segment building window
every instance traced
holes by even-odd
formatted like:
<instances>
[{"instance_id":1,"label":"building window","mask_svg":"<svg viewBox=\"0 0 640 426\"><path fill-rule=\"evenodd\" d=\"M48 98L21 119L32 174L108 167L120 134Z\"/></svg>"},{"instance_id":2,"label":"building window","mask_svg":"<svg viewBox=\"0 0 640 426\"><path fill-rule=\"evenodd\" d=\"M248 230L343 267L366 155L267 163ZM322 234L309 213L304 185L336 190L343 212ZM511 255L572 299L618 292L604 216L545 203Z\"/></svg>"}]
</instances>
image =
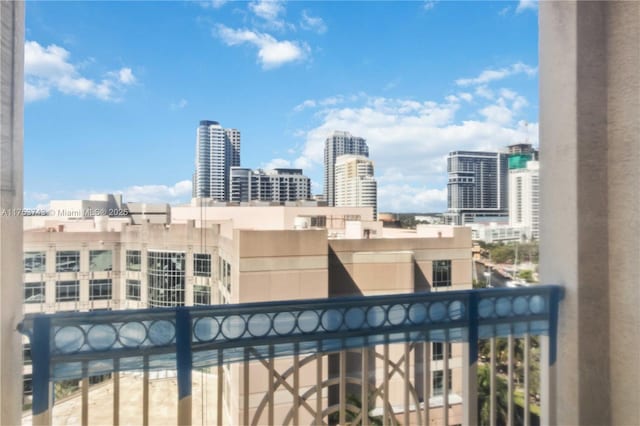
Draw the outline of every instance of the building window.
<instances>
[{"instance_id":1,"label":"building window","mask_svg":"<svg viewBox=\"0 0 640 426\"><path fill-rule=\"evenodd\" d=\"M137 250L126 250L126 271L141 271L141 251Z\"/></svg>"},{"instance_id":2,"label":"building window","mask_svg":"<svg viewBox=\"0 0 640 426\"><path fill-rule=\"evenodd\" d=\"M42 273L46 272L46 252L25 252L23 257L24 265L24 273Z\"/></svg>"},{"instance_id":3,"label":"building window","mask_svg":"<svg viewBox=\"0 0 640 426\"><path fill-rule=\"evenodd\" d=\"M112 271L112 250L90 250L90 271L94 272L105 271Z\"/></svg>"},{"instance_id":4,"label":"building window","mask_svg":"<svg viewBox=\"0 0 640 426\"><path fill-rule=\"evenodd\" d=\"M173 252L149 251L147 255L148 306L152 307L173 306L183 306L185 301L184 297L185 281L185 252Z\"/></svg>"},{"instance_id":5,"label":"building window","mask_svg":"<svg viewBox=\"0 0 640 426\"><path fill-rule=\"evenodd\" d=\"M444 358L444 347L442 342L433 342L432 345L432 360L436 361L437 360L443 360ZM452 354L451 347L452 349L451 343L448 343L448 358L452 358Z\"/></svg>"},{"instance_id":6,"label":"building window","mask_svg":"<svg viewBox=\"0 0 640 426\"><path fill-rule=\"evenodd\" d=\"M56 272L78 272L80 269L80 251L57 251L56 254Z\"/></svg>"},{"instance_id":7,"label":"building window","mask_svg":"<svg viewBox=\"0 0 640 426\"><path fill-rule=\"evenodd\" d=\"M126 299L129 300L137 300L137 301L141 300L141 287L140 280L126 280Z\"/></svg>"},{"instance_id":8,"label":"building window","mask_svg":"<svg viewBox=\"0 0 640 426\"><path fill-rule=\"evenodd\" d=\"M433 262L433 287L446 287L451 286L451 260L437 260Z\"/></svg>"},{"instance_id":9,"label":"building window","mask_svg":"<svg viewBox=\"0 0 640 426\"><path fill-rule=\"evenodd\" d=\"M209 277L211 276L211 254L194 253L194 276Z\"/></svg>"},{"instance_id":10,"label":"building window","mask_svg":"<svg viewBox=\"0 0 640 426\"><path fill-rule=\"evenodd\" d=\"M73 301L79 301L79 283L78 279L73 281L60 281L56 282L56 302Z\"/></svg>"},{"instance_id":11,"label":"building window","mask_svg":"<svg viewBox=\"0 0 640 426\"><path fill-rule=\"evenodd\" d=\"M23 344L23 364L26 365L31 365L32 363L31 348L30 343L27 343Z\"/></svg>"},{"instance_id":12,"label":"building window","mask_svg":"<svg viewBox=\"0 0 640 426\"><path fill-rule=\"evenodd\" d=\"M99 279L95 280L90 280L89 285L90 292L89 293L89 300L106 300L111 299L112 295L112 283L111 279Z\"/></svg>"},{"instance_id":13,"label":"building window","mask_svg":"<svg viewBox=\"0 0 640 426\"><path fill-rule=\"evenodd\" d=\"M310 227L326 228L326 216L314 216L310 217Z\"/></svg>"},{"instance_id":14,"label":"building window","mask_svg":"<svg viewBox=\"0 0 640 426\"><path fill-rule=\"evenodd\" d=\"M432 396L438 396L443 395L444 381L444 376L442 370L437 370L432 372L433 376L432 383ZM448 390L450 394L452 387L452 371L450 368L448 371Z\"/></svg>"},{"instance_id":15,"label":"building window","mask_svg":"<svg viewBox=\"0 0 640 426\"><path fill-rule=\"evenodd\" d=\"M194 298L193 305L211 305L211 290L209 286L194 285Z\"/></svg>"},{"instance_id":16,"label":"building window","mask_svg":"<svg viewBox=\"0 0 640 426\"><path fill-rule=\"evenodd\" d=\"M34 283L24 283L24 303L45 303L45 282L36 282Z\"/></svg>"},{"instance_id":17,"label":"building window","mask_svg":"<svg viewBox=\"0 0 640 426\"><path fill-rule=\"evenodd\" d=\"M231 264L222 258L219 258L219 279L223 286L229 291L231 287Z\"/></svg>"}]
</instances>

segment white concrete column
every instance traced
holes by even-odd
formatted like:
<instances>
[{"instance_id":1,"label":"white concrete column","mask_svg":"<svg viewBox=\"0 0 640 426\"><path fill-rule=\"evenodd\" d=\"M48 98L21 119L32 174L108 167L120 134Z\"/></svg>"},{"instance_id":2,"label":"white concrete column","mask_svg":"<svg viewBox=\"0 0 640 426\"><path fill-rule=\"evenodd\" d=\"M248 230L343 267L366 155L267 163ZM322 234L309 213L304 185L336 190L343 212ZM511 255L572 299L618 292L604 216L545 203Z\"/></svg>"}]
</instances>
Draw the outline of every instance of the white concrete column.
<instances>
[{"instance_id":1,"label":"white concrete column","mask_svg":"<svg viewBox=\"0 0 640 426\"><path fill-rule=\"evenodd\" d=\"M636 236L640 226L640 76L640 2L600 2L553 1L540 3L540 99L541 193L541 280L546 283L564 285L566 293L559 311L556 401L557 424L635 424L640 416L640 362L636 348L640 347L640 285L640 239Z\"/></svg>"},{"instance_id":2,"label":"white concrete column","mask_svg":"<svg viewBox=\"0 0 640 426\"><path fill-rule=\"evenodd\" d=\"M16 327L22 316L23 287L22 282L22 241L23 219L19 211L13 210L23 208L23 114L24 20L24 3L3 1L0 4L0 209L4 212L0 216L0 396L0 424L21 424L22 366L21 338Z\"/></svg>"}]
</instances>

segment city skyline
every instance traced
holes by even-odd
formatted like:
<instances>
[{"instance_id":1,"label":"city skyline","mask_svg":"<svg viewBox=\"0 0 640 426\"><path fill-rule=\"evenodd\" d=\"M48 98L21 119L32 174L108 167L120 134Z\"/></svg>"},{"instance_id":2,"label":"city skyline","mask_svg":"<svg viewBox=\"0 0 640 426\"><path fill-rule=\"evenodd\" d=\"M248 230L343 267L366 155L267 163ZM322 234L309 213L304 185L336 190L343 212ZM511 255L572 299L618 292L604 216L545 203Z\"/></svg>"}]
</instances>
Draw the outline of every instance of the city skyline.
<instances>
[{"instance_id":1,"label":"city skyline","mask_svg":"<svg viewBox=\"0 0 640 426\"><path fill-rule=\"evenodd\" d=\"M91 193L122 192L127 200L185 202L190 198L194 156L193 129L199 120L210 119L240 130L243 136L243 166L253 168L300 167L312 179L312 194L322 193L322 150L325 138L335 130L344 130L367 139L376 168L380 211L444 211L446 207L446 154L453 150L493 150L528 139L537 146L537 11L529 2L467 3L429 2L345 4L262 2L186 3L137 4L27 4L25 147L25 205L32 208L52 200L82 198ZM148 15L150 28L142 34L134 24ZM370 29L370 22L384 22L384 32ZM102 18L90 26L84 22L94 15ZM117 18L122 33L112 31ZM158 35L169 26L171 36Z\"/></svg>"}]
</instances>

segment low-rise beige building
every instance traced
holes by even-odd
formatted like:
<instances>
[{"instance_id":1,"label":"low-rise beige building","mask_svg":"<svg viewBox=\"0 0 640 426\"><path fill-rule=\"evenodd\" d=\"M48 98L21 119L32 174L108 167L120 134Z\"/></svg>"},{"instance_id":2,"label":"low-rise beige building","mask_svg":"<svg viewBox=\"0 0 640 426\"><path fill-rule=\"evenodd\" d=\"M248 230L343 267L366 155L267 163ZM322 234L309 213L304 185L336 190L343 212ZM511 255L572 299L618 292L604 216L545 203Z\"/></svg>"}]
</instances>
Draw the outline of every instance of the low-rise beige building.
<instances>
[{"instance_id":1,"label":"low-rise beige building","mask_svg":"<svg viewBox=\"0 0 640 426\"><path fill-rule=\"evenodd\" d=\"M171 211L172 224L145 223L136 225L115 218L78 220L64 223L49 219L44 227L26 231L24 236L25 268L25 312L87 311L91 310L200 305L310 299L356 295L375 295L471 288L471 237L469 228L428 227L413 231L382 228L362 211L359 217L369 220L353 221L356 210L324 207L274 206L236 207L210 207L202 214L200 208L177 208ZM240 424L248 418L262 425L271 422L263 408L268 389L269 371L261 361L254 361L247 369L241 364L224 365L223 416L227 424ZM298 362L298 393L306 393L305 402L315 407L318 367L325 382L339 373L332 355L317 358L313 355ZM455 343L449 352L451 423L460 423L460 352ZM435 342L431 349L432 384L430 405L434 409L442 405L443 345ZM291 413L292 388L282 385L274 388L275 411L273 421L280 424ZM337 226L329 230L320 220L309 227L300 226L301 218L342 218L341 238L335 238ZM398 374L389 379L390 403L399 407L404 384ZM374 386L382 380L384 365L372 347L370 379ZM273 370L283 377L291 376L292 358L279 358L274 363ZM321 387L321 406L329 407L333 399L331 385ZM403 345L390 345L390 361L402 358ZM307 423L314 421L311 413L301 411L300 422ZM245 378L247 372L252 380L247 389ZM415 362L423 363L417 350ZM421 396L424 392L419 385L415 391Z\"/></svg>"}]
</instances>

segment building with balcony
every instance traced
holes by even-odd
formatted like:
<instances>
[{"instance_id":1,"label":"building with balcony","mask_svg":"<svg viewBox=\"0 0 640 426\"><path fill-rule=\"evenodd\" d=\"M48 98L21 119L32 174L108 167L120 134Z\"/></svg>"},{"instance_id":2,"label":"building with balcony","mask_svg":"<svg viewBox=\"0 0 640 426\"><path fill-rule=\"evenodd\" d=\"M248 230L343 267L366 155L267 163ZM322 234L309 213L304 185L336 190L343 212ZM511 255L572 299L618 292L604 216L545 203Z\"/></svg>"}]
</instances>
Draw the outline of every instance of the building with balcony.
<instances>
[{"instance_id":1,"label":"building with balcony","mask_svg":"<svg viewBox=\"0 0 640 426\"><path fill-rule=\"evenodd\" d=\"M499 152L454 151L449 154L447 160L448 181L447 188L447 205L448 209L445 215L450 223L461 225L476 222L478 218L505 218L508 214L508 154Z\"/></svg>"},{"instance_id":2,"label":"building with balcony","mask_svg":"<svg viewBox=\"0 0 640 426\"><path fill-rule=\"evenodd\" d=\"M233 220L210 223L204 228L197 227L193 218L185 223L125 225L118 230L90 229L94 221L87 219L79 228L51 227L25 231L24 275L25 313L44 313L114 311L126 309L231 304L340 297L359 295L403 294L424 291L442 291L470 288L471 239L468 228L447 228L444 233L399 233L392 229L386 236L381 228L368 239L330 239L326 228L258 230L264 222L261 215L253 215L254 222L250 229L236 228ZM251 362L248 367L230 365L223 368L222 410L224 424L240 424L246 416L260 422L270 422L260 407L265 397L264 379L257 379L268 373L260 362ZM448 352L451 417L461 420L461 352L455 343ZM332 355L316 361L315 356L304 361L307 367L300 367L299 386L307 387L316 385L316 366L318 362L326 380L339 373ZM430 405L435 412L442 406L443 380L442 345L434 343L433 360L429 361L433 377L429 391L433 398ZM274 402L274 423L283 423L290 408L291 389L281 389L272 391ZM328 386L319 393L322 406L330 406L337 392ZM403 357L402 346L391 344L388 355L393 359ZM291 364L291 358L282 358L273 367L284 373ZM378 353L373 350L370 355L378 375L383 378L383 362L374 362ZM386 385L400 389L404 386L398 377L391 377ZM244 383L242 368L249 368L252 384ZM388 402L399 406L403 401L389 393ZM313 416L301 414L300 420L312 422ZM249 405L244 407L241 402L248 391ZM355 370L357 362L352 359L348 364ZM309 404L314 398L306 397Z\"/></svg>"},{"instance_id":3,"label":"building with balcony","mask_svg":"<svg viewBox=\"0 0 640 426\"><path fill-rule=\"evenodd\" d=\"M196 143L195 177L193 181L195 197L210 198L215 200L224 201L228 200L229 177L230 167L235 166L240 166L240 132L236 129L225 129L217 121L202 120L197 128Z\"/></svg>"},{"instance_id":4,"label":"building with balcony","mask_svg":"<svg viewBox=\"0 0 640 426\"><path fill-rule=\"evenodd\" d=\"M520 160L512 164L510 156L509 177L509 225L513 227L526 228L525 238L538 240L540 235L540 197L539 174L539 162L534 160Z\"/></svg>"},{"instance_id":5,"label":"building with balcony","mask_svg":"<svg viewBox=\"0 0 640 426\"><path fill-rule=\"evenodd\" d=\"M369 156L369 149L365 139L360 137L354 136L348 132L342 131L335 131L325 140L324 155L324 180L323 199L331 206L335 205L336 190L335 181L335 165L338 157L345 154L360 155L367 157Z\"/></svg>"},{"instance_id":6,"label":"building with balcony","mask_svg":"<svg viewBox=\"0 0 640 426\"><path fill-rule=\"evenodd\" d=\"M237 203L255 201L261 201L285 203L289 201L308 200L311 196L311 186L310 179L302 174L302 169L281 168L270 170L258 169L254 170L246 168L235 167L231 167L230 176L229 201Z\"/></svg>"},{"instance_id":7,"label":"building with balcony","mask_svg":"<svg viewBox=\"0 0 640 426\"><path fill-rule=\"evenodd\" d=\"M580 425L637 424L640 368L636 348L640 347L640 305L638 229L640 134L637 130L640 115L638 38L640 33L640 5L636 2L540 2L541 162L541 280L558 286L373 296L212 307L21 316L21 273L22 219L16 216L0 217L1 388L0 415L3 424L20 423L20 338L15 326L32 339L34 383L33 424L51 424L53 412L51 393L53 381L82 378L80 419L119 424L127 413L120 409L120 375L142 368L142 400L135 422L147 423L162 408L160 400L150 398L149 373L172 366L176 368L175 397L177 413L162 420L181 425L199 421L193 415L193 370L206 366L217 371L216 423L225 424L225 381L227 365L237 365L242 383L258 380L267 391L257 397L245 391L238 402L242 423L250 424L252 406L265 415L264 423L275 424L280 389L294 390L285 419L295 424L308 414L318 422L371 422L372 415L391 424L451 424L449 393L443 393L437 418L419 397L418 384L423 383L422 399L432 377L426 363L415 362L417 352L430 350L429 342L459 342L462 352L462 424L479 425L479 407L496 425L499 381L496 358L505 356L509 370L516 367L512 349L522 343L524 422L529 422L532 354L540 355L540 416L542 424ZM0 118L2 154L0 158L0 207L8 209L22 209L22 114L24 23L24 3L7 2L0 4L2 58ZM257 271L254 288L264 287L264 267L278 263L263 259L258 231L237 231L258 238L242 259L250 274ZM114 403L90 407L88 382L91 374L113 374L109 397ZM301 247L295 249L309 258L290 263L309 270L314 264L316 246L289 238L288 233L312 239L323 231L288 231L280 237ZM308 386L299 369L309 353L336 357L315 365L316 386ZM513 380L506 381L508 421L514 423L514 400L518 395ZM358 350L365 375L347 374L351 351ZM337 389L335 404L324 406L324 387ZM251 374L251 362L260 363L268 373L265 380ZM490 357L478 360L478 342L490 345ZM402 345L402 359L390 361L393 344ZM443 372L448 370L448 345L442 345ZM293 358L285 372L276 365L282 357ZM498 336L508 341L504 354L498 354ZM383 362L382 375L372 365L372 356ZM340 374L324 378L333 361ZM31 256L30 268L38 268L43 260ZM65 256L60 263L70 268L75 259ZM532 348L531 335L539 336L540 348ZM359 385L360 399L349 391L354 384ZM399 406L388 399L391 395L404 399ZM390 380L400 377L403 385L394 388ZM448 388L448 374L441 375L444 390ZM368 348L381 348L382 355L372 355ZM401 373L404 364L411 374ZM348 272L358 273L356 264Z\"/></svg>"},{"instance_id":8,"label":"building with balcony","mask_svg":"<svg viewBox=\"0 0 640 426\"><path fill-rule=\"evenodd\" d=\"M377 217L377 183L374 177L374 165L373 161L364 156L347 154L338 157L335 164L335 205L338 207L348 206L359 207L369 207L373 209L373 215L375 220Z\"/></svg>"}]
</instances>

